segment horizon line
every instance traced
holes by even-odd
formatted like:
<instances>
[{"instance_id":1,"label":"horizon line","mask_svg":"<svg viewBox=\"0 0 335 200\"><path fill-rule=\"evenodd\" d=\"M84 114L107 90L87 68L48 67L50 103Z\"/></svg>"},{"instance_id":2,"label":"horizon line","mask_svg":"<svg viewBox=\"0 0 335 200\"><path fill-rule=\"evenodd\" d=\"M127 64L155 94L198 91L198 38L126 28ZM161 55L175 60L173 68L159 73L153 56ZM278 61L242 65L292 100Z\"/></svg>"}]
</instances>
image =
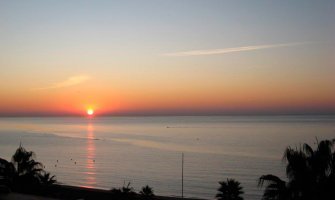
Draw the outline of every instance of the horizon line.
<instances>
[{"instance_id":1,"label":"horizon line","mask_svg":"<svg viewBox=\"0 0 335 200\"><path fill-rule=\"evenodd\" d=\"M145 113L129 114L98 114L93 116L93 118L100 117L176 117L181 116L179 117L186 116L184 117L191 116L189 117L214 116L212 117L219 116L335 116L335 112L290 112L292 113L286 112L279 113L271 112L261 112L257 113L248 112L244 113L192 113L194 114L181 113L177 114L177 113L166 114L160 113L152 114L154 113L143 114ZM79 114L16 114L4 115L0 114L0 118L31 117L82 117L86 118L88 116L84 114L81 115Z\"/></svg>"}]
</instances>

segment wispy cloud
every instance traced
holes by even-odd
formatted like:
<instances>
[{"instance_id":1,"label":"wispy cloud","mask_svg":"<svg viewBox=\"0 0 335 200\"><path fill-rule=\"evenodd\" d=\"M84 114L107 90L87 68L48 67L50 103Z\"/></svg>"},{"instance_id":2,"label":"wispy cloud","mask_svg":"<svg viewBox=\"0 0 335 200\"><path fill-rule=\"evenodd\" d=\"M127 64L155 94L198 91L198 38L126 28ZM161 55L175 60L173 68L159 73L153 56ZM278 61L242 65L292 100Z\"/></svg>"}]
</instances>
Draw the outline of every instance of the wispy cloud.
<instances>
[{"instance_id":1,"label":"wispy cloud","mask_svg":"<svg viewBox=\"0 0 335 200\"><path fill-rule=\"evenodd\" d=\"M39 90L56 89L61 88L68 87L72 86L77 85L86 81L90 79L91 79L91 77L84 75L76 75L78 76L73 76L66 79L66 80L54 83L48 86L36 88L33 88L33 90Z\"/></svg>"},{"instance_id":2,"label":"wispy cloud","mask_svg":"<svg viewBox=\"0 0 335 200\"><path fill-rule=\"evenodd\" d=\"M186 56L202 56L209 55L224 54L237 52L250 51L266 49L277 48L282 47L295 46L300 45L307 44L307 42L302 42L300 43L290 43L274 44L262 45L248 46L229 48L218 49L198 50L186 51L180 52L176 52L163 54L163 56L179 57Z\"/></svg>"}]
</instances>

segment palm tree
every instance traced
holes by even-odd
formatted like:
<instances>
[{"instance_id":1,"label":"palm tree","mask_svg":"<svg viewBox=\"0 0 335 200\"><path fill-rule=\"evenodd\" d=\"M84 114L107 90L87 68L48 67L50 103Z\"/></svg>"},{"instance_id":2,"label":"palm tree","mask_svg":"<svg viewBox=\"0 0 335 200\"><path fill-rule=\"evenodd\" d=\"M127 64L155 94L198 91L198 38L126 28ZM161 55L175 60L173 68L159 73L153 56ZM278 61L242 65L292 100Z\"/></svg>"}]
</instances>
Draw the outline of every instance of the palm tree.
<instances>
[{"instance_id":1,"label":"palm tree","mask_svg":"<svg viewBox=\"0 0 335 200\"><path fill-rule=\"evenodd\" d=\"M124 185L121 189L121 192L126 195L131 195L135 194L134 188L129 185L131 185L131 181L130 183L129 181L126 187L124 183Z\"/></svg>"},{"instance_id":2,"label":"palm tree","mask_svg":"<svg viewBox=\"0 0 335 200\"><path fill-rule=\"evenodd\" d=\"M335 140L326 140L319 142L317 140L317 147L315 150L306 143L302 147L293 149L294 148L288 147L285 152L283 159L287 162L286 173L288 179L288 183L273 175L264 175L260 177L259 184L261 187L264 182L268 182L263 197L264 200L275 199L309 200L320 199L326 200L335 198L335 157L334 146Z\"/></svg>"},{"instance_id":3,"label":"palm tree","mask_svg":"<svg viewBox=\"0 0 335 200\"><path fill-rule=\"evenodd\" d=\"M20 145L18 149L17 149L15 153L12 157L12 162L14 166L16 169L17 175L20 176L28 175L37 176L43 169L43 165L39 162L37 162L34 160L35 156L34 152L30 151L28 151Z\"/></svg>"},{"instance_id":4,"label":"palm tree","mask_svg":"<svg viewBox=\"0 0 335 200\"><path fill-rule=\"evenodd\" d=\"M263 186L264 182L267 182L268 184L265 191L264 190L263 199L268 200L272 199L275 200L284 200L289 199L288 196L288 189L286 185L286 182L277 177L277 176L269 174L270 175L264 175L260 177L258 185L261 187Z\"/></svg>"},{"instance_id":5,"label":"palm tree","mask_svg":"<svg viewBox=\"0 0 335 200\"><path fill-rule=\"evenodd\" d=\"M46 186L52 185L52 184L56 183L56 180L54 175L52 176L51 177L50 173L46 172L42 172L44 173L39 174L39 178L41 183L42 184Z\"/></svg>"},{"instance_id":6,"label":"palm tree","mask_svg":"<svg viewBox=\"0 0 335 200\"><path fill-rule=\"evenodd\" d=\"M7 160L0 158L0 185L3 184L7 186L7 187L11 187L13 183L13 181L15 174L15 169L12 163L7 161Z\"/></svg>"},{"instance_id":7,"label":"palm tree","mask_svg":"<svg viewBox=\"0 0 335 200\"><path fill-rule=\"evenodd\" d=\"M13 177L13 181L14 189L19 191L28 192L34 191L39 189L41 185L48 186L56 182L55 177L50 175L50 174L43 170L43 166L42 163L35 161L35 155L33 151L28 151L20 145L18 149L17 149L15 153L12 157L12 163L14 167L15 173Z\"/></svg>"},{"instance_id":8,"label":"palm tree","mask_svg":"<svg viewBox=\"0 0 335 200\"><path fill-rule=\"evenodd\" d=\"M134 197L136 194L136 192L135 192L133 187L130 186L131 183L129 181L126 187L124 182L124 184L122 188L113 188L110 190L113 194L116 199L130 199L134 198Z\"/></svg>"},{"instance_id":9,"label":"palm tree","mask_svg":"<svg viewBox=\"0 0 335 200\"><path fill-rule=\"evenodd\" d=\"M152 199L154 196L154 192L152 188L147 185L144 187L143 186L140 192L140 193L142 197L142 199L149 200L147 199Z\"/></svg>"},{"instance_id":10,"label":"palm tree","mask_svg":"<svg viewBox=\"0 0 335 200\"><path fill-rule=\"evenodd\" d=\"M243 197L239 196L242 195L244 193L242 189L243 189L238 181L236 181L233 179L227 179L226 183L225 181L219 182L220 186L220 188L218 188L218 192L219 192L216 196L217 199L220 200L243 200Z\"/></svg>"}]
</instances>

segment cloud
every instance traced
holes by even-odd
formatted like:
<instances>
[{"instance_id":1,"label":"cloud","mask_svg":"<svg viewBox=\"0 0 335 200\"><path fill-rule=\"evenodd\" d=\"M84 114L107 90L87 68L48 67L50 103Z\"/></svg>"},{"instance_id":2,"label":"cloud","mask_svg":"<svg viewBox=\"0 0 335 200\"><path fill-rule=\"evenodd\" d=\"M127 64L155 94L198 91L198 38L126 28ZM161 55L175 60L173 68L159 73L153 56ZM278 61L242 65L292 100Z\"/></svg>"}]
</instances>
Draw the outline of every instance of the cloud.
<instances>
[{"instance_id":1,"label":"cloud","mask_svg":"<svg viewBox=\"0 0 335 200\"><path fill-rule=\"evenodd\" d=\"M237 52L250 51L265 49L277 48L282 47L295 46L300 45L307 44L306 42L304 43L291 43L275 44L263 45L249 46L230 48L217 49L201 50L196 50L179 52L169 53L163 54L163 56L179 57L188 56L200 56L211 55L224 54Z\"/></svg>"},{"instance_id":2,"label":"cloud","mask_svg":"<svg viewBox=\"0 0 335 200\"><path fill-rule=\"evenodd\" d=\"M33 88L33 90L39 90L56 89L61 88L68 87L72 86L77 85L86 81L90 79L91 79L91 77L84 75L77 75L79 76L74 76L70 77L67 79L63 81L54 83L50 85L45 87Z\"/></svg>"}]
</instances>

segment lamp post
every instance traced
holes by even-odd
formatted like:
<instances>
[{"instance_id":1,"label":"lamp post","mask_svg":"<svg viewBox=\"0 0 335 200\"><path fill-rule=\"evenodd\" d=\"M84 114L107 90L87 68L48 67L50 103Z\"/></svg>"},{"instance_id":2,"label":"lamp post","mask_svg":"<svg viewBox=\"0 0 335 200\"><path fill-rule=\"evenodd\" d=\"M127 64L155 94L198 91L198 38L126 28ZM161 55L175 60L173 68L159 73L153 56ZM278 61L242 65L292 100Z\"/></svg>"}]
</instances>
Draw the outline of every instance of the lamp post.
<instances>
[{"instance_id":1,"label":"lamp post","mask_svg":"<svg viewBox=\"0 0 335 200\"><path fill-rule=\"evenodd\" d=\"M182 153L182 199L184 197L183 193L184 193L183 187L184 183L184 153Z\"/></svg>"}]
</instances>

